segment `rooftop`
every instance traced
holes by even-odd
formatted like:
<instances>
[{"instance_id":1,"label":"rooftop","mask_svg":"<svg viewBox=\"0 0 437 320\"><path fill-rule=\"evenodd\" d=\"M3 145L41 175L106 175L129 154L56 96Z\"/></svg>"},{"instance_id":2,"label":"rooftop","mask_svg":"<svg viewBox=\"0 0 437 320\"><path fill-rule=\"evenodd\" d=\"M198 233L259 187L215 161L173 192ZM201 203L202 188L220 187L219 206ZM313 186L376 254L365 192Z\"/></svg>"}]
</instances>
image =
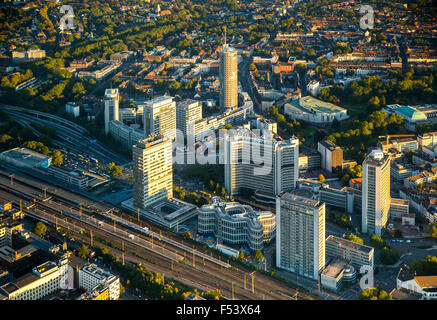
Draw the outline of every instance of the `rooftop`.
<instances>
[{"instance_id":1,"label":"rooftop","mask_svg":"<svg viewBox=\"0 0 437 320\"><path fill-rule=\"evenodd\" d=\"M338 237L331 235L329 235L326 240L326 242L334 242L338 244L339 246L344 247L348 247L365 253L369 253L373 251L375 249L374 248L348 240Z\"/></svg>"}]
</instances>

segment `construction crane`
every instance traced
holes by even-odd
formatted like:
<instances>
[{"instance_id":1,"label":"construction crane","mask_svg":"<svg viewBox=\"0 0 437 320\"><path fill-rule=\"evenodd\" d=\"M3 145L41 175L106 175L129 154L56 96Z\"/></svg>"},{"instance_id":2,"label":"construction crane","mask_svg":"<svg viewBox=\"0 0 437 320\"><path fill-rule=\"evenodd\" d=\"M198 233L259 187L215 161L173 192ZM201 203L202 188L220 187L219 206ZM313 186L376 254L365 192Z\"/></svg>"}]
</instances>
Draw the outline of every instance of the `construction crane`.
<instances>
[{"instance_id":1,"label":"construction crane","mask_svg":"<svg viewBox=\"0 0 437 320\"><path fill-rule=\"evenodd\" d=\"M389 149L389 139L392 138L409 137L415 137L415 135L411 134L399 134L395 135L391 135L381 136L378 137L379 139L386 138L386 141L387 153Z\"/></svg>"}]
</instances>

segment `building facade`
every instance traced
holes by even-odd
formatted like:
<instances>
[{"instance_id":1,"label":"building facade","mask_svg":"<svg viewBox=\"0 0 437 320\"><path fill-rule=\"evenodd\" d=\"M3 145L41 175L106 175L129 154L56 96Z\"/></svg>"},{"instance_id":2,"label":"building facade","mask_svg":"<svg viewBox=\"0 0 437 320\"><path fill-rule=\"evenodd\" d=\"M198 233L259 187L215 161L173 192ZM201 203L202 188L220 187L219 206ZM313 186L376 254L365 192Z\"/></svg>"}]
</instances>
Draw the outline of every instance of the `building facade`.
<instances>
[{"instance_id":1,"label":"building facade","mask_svg":"<svg viewBox=\"0 0 437 320\"><path fill-rule=\"evenodd\" d=\"M97 286L103 284L108 287L109 293L109 300L118 300L120 293L120 282L119 278L93 264L88 265L84 266L79 270L79 287L85 289L90 292L94 292Z\"/></svg>"},{"instance_id":2,"label":"building facade","mask_svg":"<svg viewBox=\"0 0 437 320\"><path fill-rule=\"evenodd\" d=\"M327 140L318 142L318 151L321 155L321 167L325 170L330 173L342 170L343 158L343 153L342 149L331 142Z\"/></svg>"},{"instance_id":3,"label":"building facade","mask_svg":"<svg viewBox=\"0 0 437 320\"><path fill-rule=\"evenodd\" d=\"M325 245L326 247L326 258L330 258L335 259L340 258L345 260L353 266L359 270L362 266L367 265L374 267L374 248L361 244L342 238L337 237L330 234L326 239Z\"/></svg>"}]
</instances>

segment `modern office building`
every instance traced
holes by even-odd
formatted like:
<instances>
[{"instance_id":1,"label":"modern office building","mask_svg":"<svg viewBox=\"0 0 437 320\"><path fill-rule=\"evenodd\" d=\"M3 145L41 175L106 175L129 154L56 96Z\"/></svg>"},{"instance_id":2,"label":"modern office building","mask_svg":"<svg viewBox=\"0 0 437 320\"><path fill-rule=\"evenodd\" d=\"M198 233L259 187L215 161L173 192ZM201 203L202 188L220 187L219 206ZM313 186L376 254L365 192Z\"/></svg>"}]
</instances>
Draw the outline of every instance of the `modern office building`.
<instances>
[{"instance_id":1,"label":"modern office building","mask_svg":"<svg viewBox=\"0 0 437 320\"><path fill-rule=\"evenodd\" d=\"M276 215L277 219L276 230L276 265L280 268L317 280L320 273L325 265L325 203L309 198L292 193L285 193L276 198Z\"/></svg>"},{"instance_id":2,"label":"modern office building","mask_svg":"<svg viewBox=\"0 0 437 320\"><path fill-rule=\"evenodd\" d=\"M203 205L198 211L198 232L201 234L213 234L218 240L231 245L246 245L252 250L262 250L264 243L268 243L276 236L276 218L274 214L268 211L262 212L254 211L252 207L235 202L224 202L218 197L213 197L209 205Z\"/></svg>"},{"instance_id":3,"label":"modern office building","mask_svg":"<svg viewBox=\"0 0 437 320\"><path fill-rule=\"evenodd\" d=\"M161 135L168 138L173 139L176 137L176 103L172 97L164 96L160 96L144 103L143 107L144 121L144 133L146 138L150 135Z\"/></svg>"},{"instance_id":4,"label":"modern office building","mask_svg":"<svg viewBox=\"0 0 437 320\"><path fill-rule=\"evenodd\" d=\"M119 120L119 94L118 89L106 89L104 99L104 116L105 130L105 134L108 134L109 130L109 125L110 121L115 120Z\"/></svg>"},{"instance_id":5,"label":"modern office building","mask_svg":"<svg viewBox=\"0 0 437 320\"><path fill-rule=\"evenodd\" d=\"M38 300L45 297L58 290L64 288L68 277L68 259L62 259L58 261L48 261L32 269L32 271L0 287L0 300Z\"/></svg>"},{"instance_id":6,"label":"modern office building","mask_svg":"<svg viewBox=\"0 0 437 320\"><path fill-rule=\"evenodd\" d=\"M220 81L220 106L222 109L233 108L238 106L238 55L235 49L230 47L225 43L221 52L220 53L219 71Z\"/></svg>"},{"instance_id":7,"label":"modern office building","mask_svg":"<svg viewBox=\"0 0 437 320\"><path fill-rule=\"evenodd\" d=\"M213 116L205 118L201 118L196 120L192 122L187 123L187 133L193 137L194 137L196 141L201 141L210 131L214 131L228 124L234 125L239 124L246 120L247 114L247 109L241 108L236 108L232 110L228 110L217 116Z\"/></svg>"},{"instance_id":8,"label":"modern office building","mask_svg":"<svg viewBox=\"0 0 437 320\"><path fill-rule=\"evenodd\" d=\"M120 293L120 281L118 277L100 268L94 264L90 264L82 267L79 271L79 287L91 292L95 291L96 287L97 286L102 284L107 286L109 289L109 300L118 300Z\"/></svg>"},{"instance_id":9,"label":"modern office building","mask_svg":"<svg viewBox=\"0 0 437 320\"><path fill-rule=\"evenodd\" d=\"M148 207L157 202L166 200L173 197L173 178L172 155L172 143L170 139L152 135L147 139L139 141L133 148L133 178L134 182L133 186L134 202L135 207L141 209Z\"/></svg>"},{"instance_id":10,"label":"modern office building","mask_svg":"<svg viewBox=\"0 0 437 320\"><path fill-rule=\"evenodd\" d=\"M362 186L362 232L366 233L375 234L381 237L382 230L386 225L391 202L390 191L390 158L380 150L373 150L366 158L363 163L362 176L363 181Z\"/></svg>"},{"instance_id":11,"label":"modern office building","mask_svg":"<svg viewBox=\"0 0 437 320\"><path fill-rule=\"evenodd\" d=\"M230 195L234 195L239 193L241 188L264 192L268 194L277 195L283 192L295 189L298 179L299 161L298 163L299 147L299 140L295 137L288 140L277 140L273 137L268 138L264 136L255 135L254 132L248 129L238 129L236 135L228 135L225 140L224 164L225 184L226 191Z\"/></svg>"},{"instance_id":12,"label":"modern office building","mask_svg":"<svg viewBox=\"0 0 437 320\"><path fill-rule=\"evenodd\" d=\"M192 99L186 99L176 103L176 128L182 132L186 136L187 134L188 124L197 120L202 119L202 106L200 102Z\"/></svg>"},{"instance_id":13,"label":"modern office building","mask_svg":"<svg viewBox=\"0 0 437 320\"><path fill-rule=\"evenodd\" d=\"M321 167L325 170L330 173L342 170L343 156L343 152L341 148L328 140L318 142L318 151L321 155Z\"/></svg>"},{"instance_id":14,"label":"modern office building","mask_svg":"<svg viewBox=\"0 0 437 320\"><path fill-rule=\"evenodd\" d=\"M345 260L353 266L358 270L364 265L368 265L374 268L374 248L361 244L342 238L337 237L330 234L326 239L325 245L326 247L326 258L330 258L335 259L340 258Z\"/></svg>"}]
</instances>

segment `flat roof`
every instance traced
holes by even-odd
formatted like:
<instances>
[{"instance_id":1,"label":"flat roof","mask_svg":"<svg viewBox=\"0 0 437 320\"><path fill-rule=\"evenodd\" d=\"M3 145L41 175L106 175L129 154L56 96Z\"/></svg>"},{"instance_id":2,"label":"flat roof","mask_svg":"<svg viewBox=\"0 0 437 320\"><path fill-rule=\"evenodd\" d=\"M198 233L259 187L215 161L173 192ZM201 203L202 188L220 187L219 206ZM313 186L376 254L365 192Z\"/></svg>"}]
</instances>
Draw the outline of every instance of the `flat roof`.
<instances>
[{"instance_id":1,"label":"flat roof","mask_svg":"<svg viewBox=\"0 0 437 320\"><path fill-rule=\"evenodd\" d=\"M314 208L318 207L322 204L320 201L312 199L312 198L305 197L302 193L299 193L302 190L297 190L299 194L290 193L286 193L282 194L281 199L298 203L311 207L315 207ZM313 196L311 192L311 197Z\"/></svg>"},{"instance_id":2,"label":"flat roof","mask_svg":"<svg viewBox=\"0 0 437 320\"><path fill-rule=\"evenodd\" d=\"M0 156L8 159L22 162L27 165L30 166L34 167L38 166L44 161L50 158L50 157L26 148L14 148L0 153Z\"/></svg>"},{"instance_id":3,"label":"flat roof","mask_svg":"<svg viewBox=\"0 0 437 320\"><path fill-rule=\"evenodd\" d=\"M342 238L331 235L330 235L326 238L326 242L334 242L343 247L347 247L364 252L365 253L369 253L375 249L372 247L361 244Z\"/></svg>"},{"instance_id":4,"label":"flat roof","mask_svg":"<svg viewBox=\"0 0 437 320\"><path fill-rule=\"evenodd\" d=\"M336 259L327 266L322 273L324 275L329 277L336 278L341 274L341 272L349 266L347 262L343 260L339 259Z\"/></svg>"},{"instance_id":5,"label":"flat roof","mask_svg":"<svg viewBox=\"0 0 437 320\"><path fill-rule=\"evenodd\" d=\"M334 113L346 111L347 110L331 103L322 101L311 96L305 96L307 97L302 97L299 101L299 103L303 103L302 102L306 104L317 112L324 113Z\"/></svg>"}]
</instances>

